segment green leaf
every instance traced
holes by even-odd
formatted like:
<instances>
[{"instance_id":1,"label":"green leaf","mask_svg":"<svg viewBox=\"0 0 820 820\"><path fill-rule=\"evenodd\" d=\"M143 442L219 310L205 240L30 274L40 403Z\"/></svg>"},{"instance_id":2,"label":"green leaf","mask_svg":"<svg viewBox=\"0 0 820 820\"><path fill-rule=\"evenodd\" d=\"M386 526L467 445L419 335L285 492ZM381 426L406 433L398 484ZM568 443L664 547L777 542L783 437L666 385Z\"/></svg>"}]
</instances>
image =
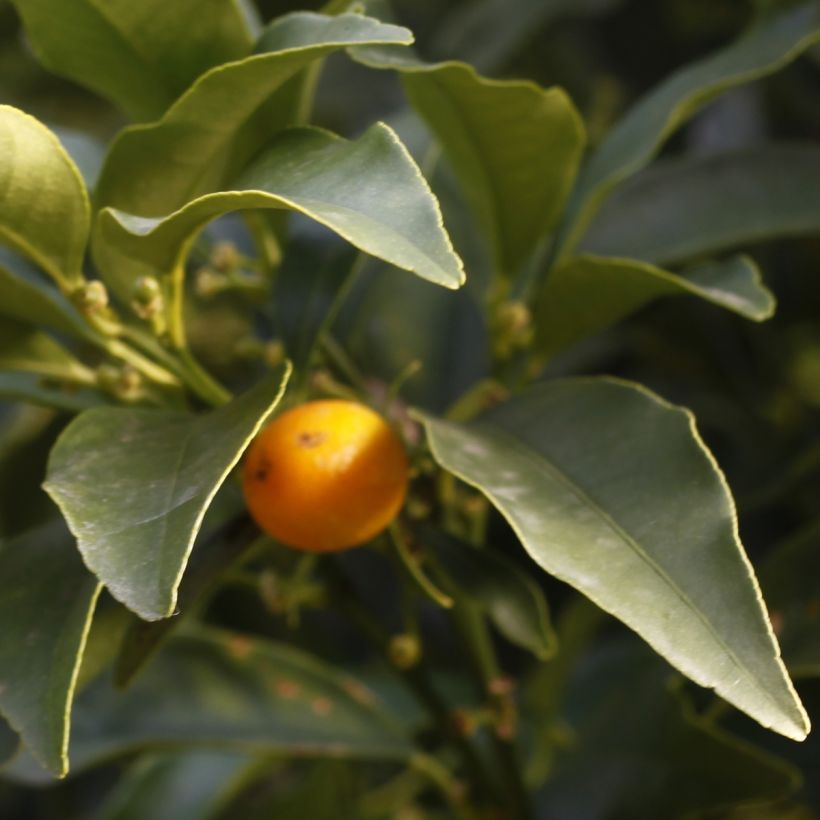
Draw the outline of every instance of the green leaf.
<instances>
[{"instance_id":1,"label":"green leaf","mask_svg":"<svg viewBox=\"0 0 820 820\"><path fill-rule=\"evenodd\" d=\"M738 152L661 162L625 183L604 205L581 242L582 249L596 254L634 257L660 264L669 263L777 237L813 233L820 230L820 149L815 144L794 144L765 145Z\"/></svg>"},{"instance_id":2,"label":"green leaf","mask_svg":"<svg viewBox=\"0 0 820 820\"><path fill-rule=\"evenodd\" d=\"M245 781L251 759L246 755L237 752L204 750L178 754L153 755L139 759L116 785L103 804L99 812L94 814L93 820L181 820L210 820L219 816L226 803Z\"/></svg>"},{"instance_id":3,"label":"green leaf","mask_svg":"<svg viewBox=\"0 0 820 820\"><path fill-rule=\"evenodd\" d=\"M141 0L137 4L126 0L13 0L35 53L47 68L96 92L119 106L136 120L157 117L203 72L216 65L245 56L251 49L251 38L237 0Z\"/></svg>"},{"instance_id":4,"label":"green leaf","mask_svg":"<svg viewBox=\"0 0 820 820\"><path fill-rule=\"evenodd\" d=\"M796 740L804 739L810 725L783 666L751 566L738 537L735 507L725 479L699 436L690 412L666 403L644 388L617 380L576 378L541 384L485 415L480 422L467 426L424 418L435 459L445 468L484 493L510 523L530 556L545 570L573 586L640 634L655 650L695 682L708 687L767 727Z\"/></svg>"},{"instance_id":5,"label":"green leaf","mask_svg":"<svg viewBox=\"0 0 820 820\"><path fill-rule=\"evenodd\" d=\"M90 227L90 208L84 182L78 170L55 135L34 118L11 106L0 105L0 189L3 193L3 207L0 211L0 240L32 260L64 289L68 290L82 281L82 265Z\"/></svg>"},{"instance_id":6,"label":"green leaf","mask_svg":"<svg viewBox=\"0 0 820 820\"><path fill-rule=\"evenodd\" d=\"M774 295L763 285L759 270L753 260L744 256L702 265L678 275L636 260L594 257L585 255L573 258L554 269L540 288L535 298L536 332L536 345L540 352L550 355L578 341L615 323L658 297L674 295L693 295L755 321L765 320L773 314L775 305Z\"/></svg>"},{"instance_id":7,"label":"green leaf","mask_svg":"<svg viewBox=\"0 0 820 820\"><path fill-rule=\"evenodd\" d=\"M63 347L48 335L31 325L0 317L0 369L26 371L74 384L96 385L96 378L94 372L84 365Z\"/></svg>"},{"instance_id":8,"label":"green leaf","mask_svg":"<svg viewBox=\"0 0 820 820\"><path fill-rule=\"evenodd\" d=\"M634 106L609 134L581 173L564 222L561 246L564 252L571 250L603 200L613 188L647 164L670 134L712 99L730 88L764 77L781 69L820 39L820 5L810 0L771 16L758 19L748 31L728 47L691 65L678 70Z\"/></svg>"},{"instance_id":9,"label":"green leaf","mask_svg":"<svg viewBox=\"0 0 820 820\"><path fill-rule=\"evenodd\" d=\"M76 413L110 403L110 399L101 391L86 387L62 384L44 377L39 374L13 371L0 371L0 398L29 403Z\"/></svg>"},{"instance_id":10,"label":"green leaf","mask_svg":"<svg viewBox=\"0 0 820 820\"><path fill-rule=\"evenodd\" d=\"M436 557L463 595L485 612L492 623L507 640L531 652L543 661L554 656L556 651L556 637L551 624L546 600L538 584L524 571L498 551L477 548L469 544L457 541L438 530L426 528L419 533L423 543L433 548Z\"/></svg>"},{"instance_id":11,"label":"green leaf","mask_svg":"<svg viewBox=\"0 0 820 820\"><path fill-rule=\"evenodd\" d=\"M103 168L96 193L98 206L111 206L143 216L163 216L202 194L225 189L277 131L295 122L300 87L288 94L287 82L312 63L337 50L357 44L388 43L410 43L413 37L408 30L354 14L329 17L307 12L287 15L271 24L262 40L268 51L208 71L155 123L126 128L113 143Z\"/></svg>"},{"instance_id":12,"label":"green leaf","mask_svg":"<svg viewBox=\"0 0 820 820\"><path fill-rule=\"evenodd\" d=\"M426 64L407 55L405 49L355 49L351 54L359 61L374 68L392 68L400 71L408 98L438 139L493 250L497 270L504 275L514 275L557 221L575 178L585 141L583 123L565 91L555 88L546 90L528 81L500 81L483 78L468 64L453 62Z\"/></svg>"},{"instance_id":13,"label":"green leaf","mask_svg":"<svg viewBox=\"0 0 820 820\"><path fill-rule=\"evenodd\" d=\"M31 270L23 261L0 249L0 316L24 321L37 325L44 325L50 329L93 342L98 336L70 302L55 288L46 281L40 281L36 271Z\"/></svg>"},{"instance_id":14,"label":"green leaf","mask_svg":"<svg viewBox=\"0 0 820 820\"><path fill-rule=\"evenodd\" d=\"M169 616L175 612L179 584L204 515L218 489L280 399L289 375L289 368L282 368L235 400L210 413L197 416L182 412L119 407L96 408L80 415L64 430L50 456L45 488L63 512L86 563L117 599L148 621Z\"/></svg>"},{"instance_id":15,"label":"green leaf","mask_svg":"<svg viewBox=\"0 0 820 820\"><path fill-rule=\"evenodd\" d=\"M550 779L537 804L544 816L583 817L592 820L656 820L660 818L731 817L720 810L735 805L769 801L769 817L781 817L777 807L770 804L795 792L800 782L799 770L782 758L770 754L714 726L696 712L677 679L670 680L669 669L640 647L609 642L607 649L586 656L567 685L563 707L564 733L572 738L571 747L558 754ZM522 723L538 722L538 713L523 716Z\"/></svg>"},{"instance_id":16,"label":"green leaf","mask_svg":"<svg viewBox=\"0 0 820 820\"><path fill-rule=\"evenodd\" d=\"M164 219L146 219L106 208L100 216L95 237L95 256L100 267L112 273L108 277L117 292L124 292L141 272L171 272L182 265L196 233L210 220L234 210L259 208L296 210L323 224L360 249L440 285L456 288L464 281L463 269L442 226L438 204L419 170L393 132L385 125L378 123L353 142L316 129L290 129L280 134L260 157L238 178L235 190L202 196Z\"/></svg>"},{"instance_id":17,"label":"green leaf","mask_svg":"<svg viewBox=\"0 0 820 820\"><path fill-rule=\"evenodd\" d=\"M63 776L68 769L67 754L71 702L84 645L95 603L100 587L83 565L70 537L61 525L50 525L33 530L0 545L0 704L0 711L20 735L29 751L54 775Z\"/></svg>"},{"instance_id":18,"label":"green leaf","mask_svg":"<svg viewBox=\"0 0 820 820\"><path fill-rule=\"evenodd\" d=\"M102 677L83 692L76 700L70 751L72 770L77 772L112 758L142 750L205 747L237 750L249 754L282 754L293 757L407 758L414 750L399 723L384 709L376 695L357 680L303 652L286 645L267 642L232 633L212 631L172 639L128 690L121 693ZM22 759L11 764L3 773L32 782L42 782L42 773Z\"/></svg>"}]
</instances>

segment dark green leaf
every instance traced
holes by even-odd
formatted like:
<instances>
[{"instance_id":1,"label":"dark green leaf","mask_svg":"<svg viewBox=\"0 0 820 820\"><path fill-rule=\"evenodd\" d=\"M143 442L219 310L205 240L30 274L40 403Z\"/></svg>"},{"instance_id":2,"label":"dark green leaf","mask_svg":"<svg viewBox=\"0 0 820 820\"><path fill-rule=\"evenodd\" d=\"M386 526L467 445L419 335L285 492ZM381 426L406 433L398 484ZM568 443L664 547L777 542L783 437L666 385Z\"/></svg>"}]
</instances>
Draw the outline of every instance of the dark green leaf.
<instances>
[{"instance_id":1,"label":"dark green leaf","mask_svg":"<svg viewBox=\"0 0 820 820\"><path fill-rule=\"evenodd\" d=\"M546 599L537 583L523 570L499 552L488 549L480 549L455 540L431 528L419 532L424 545L431 547L451 579L459 588L462 594L483 610L500 633L511 642L530 651L541 660L551 658L556 652L556 638L550 622Z\"/></svg>"},{"instance_id":2,"label":"dark green leaf","mask_svg":"<svg viewBox=\"0 0 820 820\"><path fill-rule=\"evenodd\" d=\"M733 257L725 261L702 265L678 275L637 260L580 256L561 264L551 272L537 293L534 310L536 318L536 345L540 352L550 355L617 322L657 298L672 295L693 295L755 321L763 321L774 313L775 303L773 295L763 284L759 270L753 260L744 256Z\"/></svg>"},{"instance_id":3,"label":"dark green leaf","mask_svg":"<svg viewBox=\"0 0 820 820\"><path fill-rule=\"evenodd\" d=\"M288 81L313 62L337 50L357 44L387 43L406 44L413 40L409 31L351 13L332 18L306 12L287 15L272 23L263 39L268 51L209 70L155 123L128 128L116 139L105 162L96 193L97 203L144 216L163 216L201 195L225 189L278 130L294 123L300 88L292 94L276 95Z\"/></svg>"},{"instance_id":4,"label":"dark green leaf","mask_svg":"<svg viewBox=\"0 0 820 820\"><path fill-rule=\"evenodd\" d=\"M219 816L227 801L243 782L251 760L247 755L229 751L195 751L183 754L164 754L140 758L117 784L93 820L190 820L210 820Z\"/></svg>"},{"instance_id":5,"label":"dark green leaf","mask_svg":"<svg viewBox=\"0 0 820 820\"><path fill-rule=\"evenodd\" d=\"M76 413L110 403L110 399L107 395L96 389L55 382L38 374L12 371L0 371L0 398L29 403Z\"/></svg>"},{"instance_id":6,"label":"dark green leaf","mask_svg":"<svg viewBox=\"0 0 820 820\"><path fill-rule=\"evenodd\" d=\"M368 66L400 70L409 99L440 142L493 249L497 271L512 276L528 258L558 218L574 180L583 149L585 137L582 122L568 96L559 88L545 90L532 82L488 80L478 75L470 65L454 62L427 64L408 56L405 49L354 49L353 56Z\"/></svg>"},{"instance_id":7,"label":"dark green leaf","mask_svg":"<svg viewBox=\"0 0 820 820\"><path fill-rule=\"evenodd\" d=\"M812 144L775 144L732 153L662 162L626 182L603 206L581 243L583 249L596 254L633 257L660 264L670 263L767 239L820 231L820 148Z\"/></svg>"},{"instance_id":8,"label":"dark green leaf","mask_svg":"<svg viewBox=\"0 0 820 820\"><path fill-rule=\"evenodd\" d=\"M75 682L99 586L83 565L63 525L43 526L0 545L0 699L0 711L20 734L28 750L54 775L61 776L67 772L69 717Z\"/></svg>"},{"instance_id":9,"label":"dark green leaf","mask_svg":"<svg viewBox=\"0 0 820 820\"><path fill-rule=\"evenodd\" d=\"M799 772L782 759L769 754L713 726L696 714L677 681L670 679L668 667L637 647L610 644L609 648L587 657L568 684L564 707L565 733L571 733L572 747L559 754L548 785L544 789L538 806L545 816L582 817L588 820L651 820L692 817L694 812L707 812L713 818L717 810L752 802L775 801L793 793L799 782ZM769 806L769 817L780 817L777 806Z\"/></svg>"},{"instance_id":10,"label":"dark green leaf","mask_svg":"<svg viewBox=\"0 0 820 820\"><path fill-rule=\"evenodd\" d=\"M660 654L698 684L709 687L767 727L795 739L804 739L810 724L785 671L753 571L738 538L735 507L725 479L697 433L692 415L638 386L616 380L579 378L541 384L485 415L480 422L466 426L425 418L431 447L438 463L487 495L512 526L532 558L547 571L570 584L639 633Z\"/></svg>"},{"instance_id":11,"label":"dark green leaf","mask_svg":"<svg viewBox=\"0 0 820 820\"><path fill-rule=\"evenodd\" d=\"M146 620L168 617L175 612L179 584L204 515L217 490L281 398L290 369L281 369L246 393L209 414L194 416L184 412L128 408L97 408L81 415L65 429L52 452L45 488L61 509L88 565L115 597Z\"/></svg>"},{"instance_id":12,"label":"dark green leaf","mask_svg":"<svg viewBox=\"0 0 820 820\"><path fill-rule=\"evenodd\" d=\"M279 135L262 155L239 177L235 190L204 195L162 220L136 217L107 208L101 215L95 240L96 260L118 292L125 292L140 273L173 271L183 264L193 237L207 222L231 210L260 208L296 210L323 224L360 249L440 285L455 288L463 282L463 268L443 228L438 204L414 162L389 127L376 124L356 141L347 141L317 129L290 129Z\"/></svg>"},{"instance_id":13,"label":"dark green leaf","mask_svg":"<svg viewBox=\"0 0 820 820\"><path fill-rule=\"evenodd\" d=\"M670 134L713 98L732 87L758 79L781 69L820 38L820 7L815 0L791 7L773 16L760 18L744 35L724 49L698 62L677 71L640 101L612 130L583 171L572 197L565 221L561 244L564 251L571 250L603 200L614 187L647 164Z\"/></svg>"},{"instance_id":14,"label":"dark green leaf","mask_svg":"<svg viewBox=\"0 0 820 820\"><path fill-rule=\"evenodd\" d=\"M119 106L135 119L158 117L198 76L211 67L243 57L251 48L251 37L237 0L142 0L136 3L125 0L13 0L36 54L47 68L95 91Z\"/></svg>"},{"instance_id":15,"label":"dark green leaf","mask_svg":"<svg viewBox=\"0 0 820 820\"><path fill-rule=\"evenodd\" d=\"M114 689L109 682L101 678L76 699L70 754L73 771L85 769L107 759L146 749L218 747L254 754L283 754L293 757L343 757L403 759L414 750L400 725L384 709L374 694L357 680L297 649L230 633L210 632L172 639L126 693ZM4 772L21 779L39 783L44 777L30 761L14 761Z\"/></svg>"},{"instance_id":16,"label":"dark green leaf","mask_svg":"<svg viewBox=\"0 0 820 820\"><path fill-rule=\"evenodd\" d=\"M84 182L78 170L55 135L34 118L10 106L0 105L0 189L3 193L3 207L0 211L0 241L32 260L64 289L70 289L82 281L82 266L90 225L90 208Z\"/></svg>"}]
</instances>

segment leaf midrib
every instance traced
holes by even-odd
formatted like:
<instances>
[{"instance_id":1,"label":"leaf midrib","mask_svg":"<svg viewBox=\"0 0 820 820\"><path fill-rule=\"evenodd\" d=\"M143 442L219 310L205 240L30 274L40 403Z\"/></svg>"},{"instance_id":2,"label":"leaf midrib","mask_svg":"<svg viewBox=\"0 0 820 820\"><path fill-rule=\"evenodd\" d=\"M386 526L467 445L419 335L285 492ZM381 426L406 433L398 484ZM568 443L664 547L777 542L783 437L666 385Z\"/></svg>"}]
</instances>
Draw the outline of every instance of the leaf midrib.
<instances>
[{"instance_id":1,"label":"leaf midrib","mask_svg":"<svg viewBox=\"0 0 820 820\"><path fill-rule=\"evenodd\" d=\"M519 440L502 429L494 425L485 423L475 426L490 431L491 435L501 440L504 446L512 450L532 465L555 478L581 501L585 503L650 568L678 597L687 609L691 611L702 624L718 646L723 649L733 663L746 677L754 682L756 690L763 695L781 714L785 711L765 687L761 686L758 679L719 634L711 622L670 576L626 529L619 524L606 510L544 454L525 445ZM736 550L738 545L734 543Z\"/></svg>"}]
</instances>

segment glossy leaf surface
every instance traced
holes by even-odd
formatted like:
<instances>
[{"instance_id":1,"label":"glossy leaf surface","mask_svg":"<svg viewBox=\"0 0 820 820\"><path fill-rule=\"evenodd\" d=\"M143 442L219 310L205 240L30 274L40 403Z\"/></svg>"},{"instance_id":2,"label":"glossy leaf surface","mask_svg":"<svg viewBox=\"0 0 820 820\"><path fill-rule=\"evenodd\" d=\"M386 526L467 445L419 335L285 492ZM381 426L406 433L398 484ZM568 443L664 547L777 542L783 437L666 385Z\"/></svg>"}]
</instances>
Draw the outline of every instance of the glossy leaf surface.
<instances>
[{"instance_id":1,"label":"glossy leaf surface","mask_svg":"<svg viewBox=\"0 0 820 820\"><path fill-rule=\"evenodd\" d=\"M635 630L660 654L698 684L709 687L767 727L795 739L804 739L810 724L787 675L752 570L738 538L736 512L725 479L697 434L692 415L637 386L615 380L578 378L540 384L467 426L425 418L431 447L438 463L487 495L512 526L528 553L543 569L570 584Z\"/></svg>"},{"instance_id":2,"label":"glossy leaf surface","mask_svg":"<svg viewBox=\"0 0 820 820\"><path fill-rule=\"evenodd\" d=\"M119 292L124 292L140 273L170 272L183 262L194 236L209 221L225 213L242 209L291 209L302 213L331 229L359 249L438 284L453 288L460 286L465 273L444 229L438 204L420 172L392 130L384 125L375 125L356 141L347 141L316 129L290 129L279 135L237 181L235 190L205 195L161 220L136 217L109 209L102 213L95 239L96 256L100 266L113 273L108 278Z\"/></svg>"},{"instance_id":3,"label":"glossy leaf surface","mask_svg":"<svg viewBox=\"0 0 820 820\"><path fill-rule=\"evenodd\" d=\"M759 269L749 257L740 256L699 266L681 274L676 274L637 260L599 257L586 255L573 258L553 270L539 291L535 301L536 343L541 352L549 355L611 325L659 297L677 295L693 295L755 321L765 320L773 314L775 306L774 295L763 285Z\"/></svg>"},{"instance_id":4,"label":"glossy leaf surface","mask_svg":"<svg viewBox=\"0 0 820 820\"><path fill-rule=\"evenodd\" d=\"M58 505L76 538L86 564L108 588L111 594L147 621L171 616L176 608L178 589L196 535L212 498L248 444L280 400L288 374L281 369L238 398L208 414L194 416L184 412L117 407L93 409L79 416L63 432L51 454L45 488Z\"/></svg>"},{"instance_id":5,"label":"glossy leaf surface","mask_svg":"<svg viewBox=\"0 0 820 820\"><path fill-rule=\"evenodd\" d=\"M0 704L0 711L21 736L27 748L54 776L62 776L68 771L67 752L71 705L76 677L99 586L85 568L70 536L60 523L30 531L0 545Z\"/></svg>"},{"instance_id":6,"label":"glossy leaf surface","mask_svg":"<svg viewBox=\"0 0 820 820\"><path fill-rule=\"evenodd\" d=\"M270 25L262 41L267 51L213 69L202 76L157 122L125 129L114 142L105 163L96 192L96 203L144 216L163 216L208 192L224 190L263 146L281 129L294 123L299 94L288 94L287 82L315 61L347 46L374 43L410 43L413 37L407 29L381 23L361 15L347 13L334 18L302 11L280 18Z\"/></svg>"}]
</instances>

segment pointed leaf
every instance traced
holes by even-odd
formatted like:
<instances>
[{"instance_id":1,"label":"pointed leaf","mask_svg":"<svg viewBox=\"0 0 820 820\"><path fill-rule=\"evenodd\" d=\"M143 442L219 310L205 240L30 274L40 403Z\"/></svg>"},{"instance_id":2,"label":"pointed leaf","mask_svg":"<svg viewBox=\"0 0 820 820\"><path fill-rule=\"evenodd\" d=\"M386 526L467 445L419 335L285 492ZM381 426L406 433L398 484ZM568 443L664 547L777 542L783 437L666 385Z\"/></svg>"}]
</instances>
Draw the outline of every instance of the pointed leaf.
<instances>
[{"instance_id":1,"label":"pointed leaf","mask_svg":"<svg viewBox=\"0 0 820 820\"><path fill-rule=\"evenodd\" d=\"M677 71L635 105L610 133L582 172L565 219L561 244L565 251L571 249L604 199L614 187L647 164L662 144L678 127L719 94L735 86L755 80L778 71L820 39L820 7L815 0L792 5L776 14L762 17L742 36L723 50Z\"/></svg>"},{"instance_id":2,"label":"pointed leaf","mask_svg":"<svg viewBox=\"0 0 820 820\"><path fill-rule=\"evenodd\" d=\"M32 260L62 287L68 289L82 281L82 264L90 226L90 208L84 182L78 170L55 135L37 120L11 106L0 105L0 190L2 194L0 213L0 241Z\"/></svg>"},{"instance_id":3,"label":"pointed leaf","mask_svg":"<svg viewBox=\"0 0 820 820\"><path fill-rule=\"evenodd\" d=\"M96 408L80 415L63 432L51 454L44 488L60 506L87 565L107 587L113 596L148 621L169 616L175 611L179 584L197 533L210 502L252 438L276 406L284 390L289 370L281 369L243 395L209 414L194 416L183 412L130 408Z\"/></svg>"},{"instance_id":4,"label":"pointed leaf","mask_svg":"<svg viewBox=\"0 0 820 820\"><path fill-rule=\"evenodd\" d=\"M66 382L96 385L95 373L84 365L61 345L49 336L31 325L0 317L0 370L20 370L35 373Z\"/></svg>"},{"instance_id":5,"label":"pointed leaf","mask_svg":"<svg viewBox=\"0 0 820 820\"><path fill-rule=\"evenodd\" d=\"M354 49L353 56L368 67L398 69L410 101L438 138L490 243L498 271L509 276L516 272L558 219L575 177L586 137L580 117L563 89L544 89L532 82L490 80L479 76L470 65L454 62L427 64L408 55L404 49Z\"/></svg>"},{"instance_id":6,"label":"pointed leaf","mask_svg":"<svg viewBox=\"0 0 820 820\"><path fill-rule=\"evenodd\" d=\"M578 589L640 634L655 650L694 681L710 688L767 727L795 739L804 739L810 724L785 671L750 562L738 539L735 507L724 477L696 432L692 415L638 386L614 380L578 378L542 384L484 416L480 422L466 426L425 418L431 449L441 465L486 494L513 527L526 550L542 568Z\"/></svg>"},{"instance_id":7,"label":"pointed leaf","mask_svg":"<svg viewBox=\"0 0 820 820\"><path fill-rule=\"evenodd\" d=\"M781 236L791 236L820 232L820 149L817 145L795 143L770 145L716 156L694 157L658 163L627 182L604 204L581 243L583 249L596 254L634 257L659 264L669 263Z\"/></svg>"},{"instance_id":8,"label":"pointed leaf","mask_svg":"<svg viewBox=\"0 0 820 820\"><path fill-rule=\"evenodd\" d=\"M170 272L183 262L195 234L209 221L233 210L259 208L296 210L323 224L360 249L436 283L455 288L463 282L463 269L443 227L437 202L420 172L394 133L386 126L378 123L357 140L350 142L318 129L291 129L279 135L265 152L238 178L235 190L203 196L163 219L145 219L110 209L102 211L95 236L95 257L118 292L124 292L141 272Z\"/></svg>"},{"instance_id":9,"label":"pointed leaf","mask_svg":"<svg viewBox=\"0 0 820 820\"><path fill-rule=\"evenodd\" d=\"M243 57L251 49L251 37L237 0L141 0L137 3L126 0L13 0L35 52L46 67L106 97L136 119L156 118L202 73L213 66Z\"/></svg>"},{"instance_id":10,"label":"pointed leaf","mask_svg":"<svg viewBox=\"0 0 820 820\"><path fill-rule=\"evenodd\" d=\"M550 355L617 322L657 298L672 295L693 295L755 321L765 320L774 313L775 299L762 282L760 272L753 260L744 256L733 257L725 261L705 264L679 275L636 260L594 257L585 255L573 258L554 269L539 290L535 301L536 329L536 345L543 354Z\"/></svg>"},{"instance_id":11,"label":"pointed leaf","mask_svg":"<svg viewBox=\"0 0 820 820\"><path fill-rule=\"evenodd\" d=\"M0 545L0 711L21 736L27 748L54 776L66 774L70 711L75 682L99 586L83 565L71 539L61 523L30 531Z\"/></svg>"},{"instance_id":12,"label":"pointed leaf","mask_svg":"<svg viewBox=\"0 0 820 820\"><path fill-rule=\"evenodd\" d=\"M114 142L104 165L96 193L97 205L114 207L143 216L161 216L208 192L223 190L277 131L294 123L296 102L291 95L278 96L276 92L311 63L337 50L357 44L412 42L410 31L355 14L330 17L307 12L289 14L272 23L262 41L269 51L212 69L204 75L155 123L127 128Z\"/></svg>"},{"instance_id":13,"label":"pointed leaf","mask_svg":"<svg viewBox=\"0 0 820 820\"><path fill-rule=\"evenodd\" d=\"M112 758L142 750L199 747L231 749L252 754L282 754L293 757L407 758L414 750L403 729L369 688L336 668L292 647L216 630L172 638L132 686L123 694L102 677L76 698L70 753L72 771L79 771ZM22 758L9 765L3 773L32 782L42 782L43 774Z\"/></svg>"}]
</instances>

